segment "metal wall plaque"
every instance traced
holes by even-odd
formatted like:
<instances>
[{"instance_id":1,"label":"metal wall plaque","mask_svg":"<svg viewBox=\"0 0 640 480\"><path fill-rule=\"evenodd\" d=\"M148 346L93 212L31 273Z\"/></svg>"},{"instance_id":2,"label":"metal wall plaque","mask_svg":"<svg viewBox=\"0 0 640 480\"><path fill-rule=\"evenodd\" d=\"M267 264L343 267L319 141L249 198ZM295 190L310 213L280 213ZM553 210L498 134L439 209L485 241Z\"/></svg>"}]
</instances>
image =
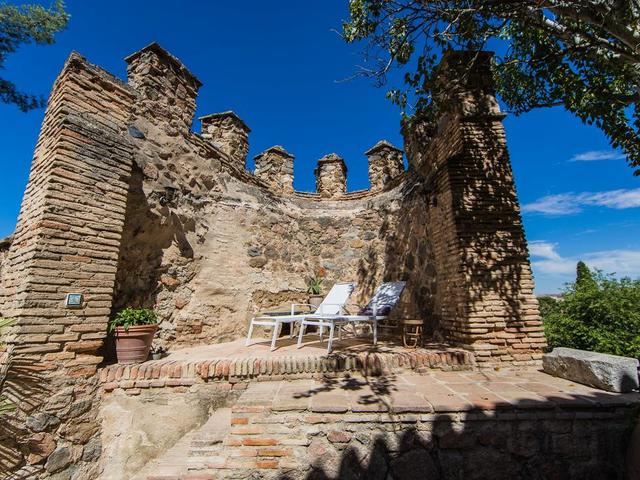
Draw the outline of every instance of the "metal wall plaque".
<instances>
[{"instance_id":1,"label":"metal wall plaque","mask_svg":"<svg viewBox=\"0 0 640 480\"><path fill-rule=\"evenodd\" d=\"M71 293L67 294L65 303L66 307L73 308L77 308L82 307L83 303L83 294L79 293Z\"/></svg>"}]
</instances>

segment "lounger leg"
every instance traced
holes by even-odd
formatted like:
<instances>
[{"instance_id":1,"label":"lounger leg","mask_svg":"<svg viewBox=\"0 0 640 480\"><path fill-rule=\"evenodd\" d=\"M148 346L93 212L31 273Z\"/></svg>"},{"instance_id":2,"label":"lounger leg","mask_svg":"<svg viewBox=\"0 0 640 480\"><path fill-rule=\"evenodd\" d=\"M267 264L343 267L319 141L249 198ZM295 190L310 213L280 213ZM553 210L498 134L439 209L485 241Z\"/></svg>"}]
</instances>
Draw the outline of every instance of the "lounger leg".
<instances>
[{"instance_id":1,"label":"lounger leg","mask_svg":"<svg viewBox=\"0 0 640 480\"><path fill-rule=\"evenodd\" d=\"M276 346L276 341L279 335L282 323L278 321L276 321L273 332L271 346L271 351L275 350Z\"/></svg>"},{"instance_id":2,"label":"lounger leg","mask_svg":"<svg viewBox=\"0 0 640 480\"><path fill-rule=\"evenodd\" d=\"M250 325L247 338L245 344L245 346L248 346L250 343L254 326L253 321L250 324Z\"/></svg>"},{"instance_id":3,"label":"lounger leg","mask_svg":"<svg viewBox=\"0 0 640 480\"><path fill-rule=\"evenodd\" d=\"M331 353L332 349L332 344L334 332L334 322L332 322L329 327L329 337L328 342L327 353Z\"/></svg>"},{"instance_id":4,"label":"lounger leg","mask_svg":"<svg viewBox=\"0 0 640 480\"><path fill-rule=\"evenodd\" d=\"M305 328L305 324L304 321L302 321L300 327L298 337L297 348L301 348L302 344L302 340L304 335Z\"/></svg>"},{"instance_id":5,"label":"lounger leg","mask_svg":"<svg viewBox=\"0 0 640 480\"><path fill-rule=\"evenodd\" d=\"M319 326L319 332L320 342L324 341L323 340L323 334L324 328L321 324L321 326Z\"/></svg>"},{"instance_id":6,"label":"lounger leg","mask_svg":"<svg viewBox=\"0 0 640 480\"><path fill-rule=\"evenodd\" d=\"M372 328L373 330L373 345L376 345L377 343L377 321L378 320L374 319Z\"/></svg>"}]
</instances>

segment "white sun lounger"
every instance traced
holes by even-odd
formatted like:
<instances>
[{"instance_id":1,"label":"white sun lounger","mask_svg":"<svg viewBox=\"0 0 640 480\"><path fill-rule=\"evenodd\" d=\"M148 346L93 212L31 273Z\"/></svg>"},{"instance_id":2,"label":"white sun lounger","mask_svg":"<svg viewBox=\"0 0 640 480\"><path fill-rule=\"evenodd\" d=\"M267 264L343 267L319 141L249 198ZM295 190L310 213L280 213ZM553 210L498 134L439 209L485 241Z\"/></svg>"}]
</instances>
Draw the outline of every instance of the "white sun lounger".
<instances>
[{"instance_id":1,"label":"white sun lounger","mask_svg":"<svg viewBox=\"0 0 640 480\"><path fill-rule=\"evenodd\" d=\"M374 295L366 306L356 315L328 314L314 314L307 316L302 320L297 345L299 349L302 345L302 340L306 326L317 326L322 330L324 328L329 328L329 335L327 353L331 353L332 349L332 344L336 325L342 323L357 323L362 322L371 324L373 336L373 344L376 345L377 341L377 329L379 321L387 319L390 312L397 304L405 285L404 281L383 283L376 291ZM341 337L341 330L339 330L339 337Z\"/></svg>"},{"instance_id":2,"label":"white sun lounger","mask_svg":"<svg viewBox=\"0 0 640 480\"><path fill-rule=\"evenodd\" d=\"M313 311L311 311L307 314L295 314L296 308L303 306L315 308L315 305L303 304L291 304L291 315L269 316L265 315L254 317L251 321L246 341L246 345L250 344L254 326L261 326L273 328L271 347L272 352L275 349L276 341L280 334L282 324L287 323L291 324L291 337L293 337L293 327L296 322L301 322L310 315L337 315L343 313L343 309L355 287L355 283L335 283L331 289L319 306ZM321 327L320 332L321 339L323 330Z\"/></svg>"}]
</instances>

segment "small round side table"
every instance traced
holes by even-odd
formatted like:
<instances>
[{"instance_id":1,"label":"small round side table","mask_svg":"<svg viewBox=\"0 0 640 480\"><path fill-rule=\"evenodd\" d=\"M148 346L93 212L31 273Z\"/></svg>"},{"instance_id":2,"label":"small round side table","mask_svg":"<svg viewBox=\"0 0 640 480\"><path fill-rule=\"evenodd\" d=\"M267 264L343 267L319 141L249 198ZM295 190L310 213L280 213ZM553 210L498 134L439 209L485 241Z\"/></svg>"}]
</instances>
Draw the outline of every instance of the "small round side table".
<instances>
[{"instance_id":1,"label":"small round side table","mask_svg":"<svg viewBox=\"0 0 640 480\"><path fill-rule=\"evenodd\" d=\"M408 320L402 320L401 323L402 338L403 344L406 348L416 348L422 344L422 338L424 321L420 319L410 319Z\"/></svg>"}]
</instances>

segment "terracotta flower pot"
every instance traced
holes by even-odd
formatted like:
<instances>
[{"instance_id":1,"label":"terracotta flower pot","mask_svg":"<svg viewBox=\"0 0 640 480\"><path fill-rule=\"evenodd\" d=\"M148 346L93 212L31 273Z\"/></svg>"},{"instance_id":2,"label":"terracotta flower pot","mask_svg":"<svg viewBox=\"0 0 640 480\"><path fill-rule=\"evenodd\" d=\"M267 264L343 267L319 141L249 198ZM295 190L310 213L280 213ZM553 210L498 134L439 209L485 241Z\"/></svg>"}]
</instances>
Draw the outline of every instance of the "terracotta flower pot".
<instances>
[{"instance_id":1,"label":"terracotta flower pot","mask_svg":"<svg viewBox=\"0 0 640 480\"><path fill-rule=\"evenodd\" d=\"M323 296L321 295L310 295L309 300L309 304L313 305L317 307L320 305L323 299Z\"/></svg>"},{"instance_id":2,"label":"terracotta flower pot","mask_svg":"<svg viewBox=\"0 0 640 480\"><path fill-rule=\"evenodd\" d=\"M123 327L117 327L115 331L115 336L116 352L118 363L126 364L143 362L147 360L154 336L158 327L155 325L144 325L130 326L127 332Z\"/></svg>"}]
</instances>

